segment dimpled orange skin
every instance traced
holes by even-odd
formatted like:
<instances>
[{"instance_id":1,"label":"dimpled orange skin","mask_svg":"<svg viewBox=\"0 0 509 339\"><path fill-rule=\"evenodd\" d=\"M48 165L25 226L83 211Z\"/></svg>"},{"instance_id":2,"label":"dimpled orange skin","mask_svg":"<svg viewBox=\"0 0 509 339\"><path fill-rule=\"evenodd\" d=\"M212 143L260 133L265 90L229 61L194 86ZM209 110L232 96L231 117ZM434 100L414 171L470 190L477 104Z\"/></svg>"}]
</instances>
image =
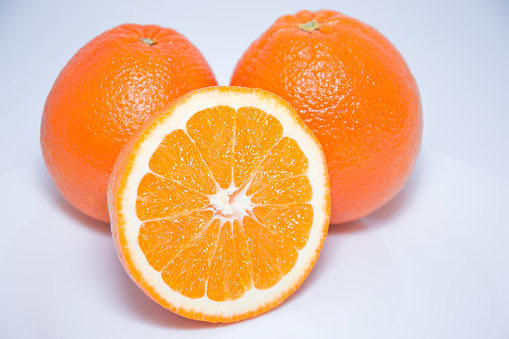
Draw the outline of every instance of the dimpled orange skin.
<instances>
[{"instance_id":1,"label":"dimpled orange skin","mask_svg":"<svg viewBox=\"0 0 509 339\"><path fill-rule=\"evenodd\" d=\"M422 134L422 109L417 85L405 61L393 45L377 30L355 19L331 10L321 10L317 12L305 11L281 17L257 40L246 51L237 64L231 82L231 86L258 87L272 92L288 100L315 134L323 146L328 164L331 183L331 224L343 223L359 219L375 210L393 198L404 185L413 170L419 152Z\"/></svg>"},{"instance_id":2,"label":"dimpled orange skin","mask_svg":"<svg viewBox=\"0 0 509 339\"><path fill-rule=\"evenodd\" d=\"M125 143L149 117L176 98L194 89L217 85L214 75L199 50L183 36L174 30L153 25L124 24L101 34L89 42L74 55L58 76L47 98L42 118L40 140L45 164L58 189L73 206L92 217L109 223L106 198L108 180L116 158Z\"/></svg>"}]
</instances>

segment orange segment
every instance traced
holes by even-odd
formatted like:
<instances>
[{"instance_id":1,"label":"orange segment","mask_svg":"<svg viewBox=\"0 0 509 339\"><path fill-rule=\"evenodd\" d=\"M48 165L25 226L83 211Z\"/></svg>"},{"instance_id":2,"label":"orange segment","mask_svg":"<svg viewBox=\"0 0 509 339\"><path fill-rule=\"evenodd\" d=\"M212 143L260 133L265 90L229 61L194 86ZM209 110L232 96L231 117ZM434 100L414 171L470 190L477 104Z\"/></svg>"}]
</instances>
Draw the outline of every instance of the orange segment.
<instances>
[{"instance_id":1,"label":"orange segment","mask_svg":"<svg viewBox=\"0 0 509 339\"><path fill-rule=\"evenodd\" d=\"M188 134L194 141L198 150L208 166L213 176L221 188L226 189L229 187L232 177L233 155L233 148L235 128L235 110L229 107L221 106L205 109L193 115L188 121L186 127Z\"/></svg>"},{"instance_id":2,"label":"orange segment","mask_svg":"<svg viewBox=\"0 0 509 339\"><path fill-rule=\"evenodd\" d=\"M296 204L294 205L269 205L254 207L253 209L253 213L262 224L274 232L283 237L286 241L299 250L303 248L307 242L312 225L313 215L313 210L311 205L307 204Z\"/></svg>"},{"instance_id":3,"label":"orange segment","mask_svg":"<svg viewBox=\"0 0 509 339\"><path fill-rule=\"evenodd\" d=\"M150 169L155 173L188 187L190 187L204 194L214 194L216 191L216 186L207 167L201 158L200 153L189 137L183 130L179 129L167 135L154 153L150 160L149 165Z\"/></svg>"},{"instance_id":4,"label":"orange segment","mask_svg":"<svg viewBox=\"0 0 509 339\"><path fill-rule=\"evenodd\" d=\"M265 156L270 150L281 138L283 133L283 129L280 123L273 117L257 108L251 107L242 107L237 110L236 118L235 141L234 174L234 182L236 187L242 187L255 171Z\"/></svg>"},{"instance_id":5,"label":"orange segment","mask_svg":"<svg viewBox=\"0 0 509 339\"><path fill-rule=\"evenodd\" d=\"M139 233L139 242L141 249L152 267L159 272L171 261L175 258L184 246L188 245L195 235L199 233L205 226L209 224L214 214L211 210L199 211L186 214L170 219L145 222L141 227Z\"/></svg>"},{"instance_id":6,"label":"orange segment","mask_svg":"<svg viewBox=\"0 0 509 339\"><path fill-rule=\"evenodd\" d=\"M252 184L246 193L250 195L274 181L279 179L307 173L308 163L306 158L296 141L288 137L283 137L269 153L267 157L263 162L253 180Z\"/></svg>"},{"instance_id":7,"label":"orange segment","mask_svg":"<svg viewBox=\"0 0 509 339\"><path fill-rule=\"evenodd\" d=\"M199 209L208 205L209 199L203 194L151 173L147 173L142 179L138 188L138 195L136 203L136 212L141 221L166 218L179 214Z\"/></svg>"},{"instance_id":8,"label":"orange segment","mask_svg":"<svg viewBox=\"0 0 509 339\"><path fill-rule=\"evenodd\" d=\"M212 300L217 301L234 300L239 298L244 294L245 290L242 280L239 274L234 242L232 225L230 221L226 221L222 227L217 242L217 247L211 261L210 272L207 287L207 296Z\"/></svg>"},{"instance_id":9,"label":"orange segment","mask_svg":"<svg viewBox=\"0 0 509 339\"><path fill-rule=\"evenodd\" d=\"M248 247L247 239L245 235L244 231L238 220L234 218L233 223L233 235L234 243L233 243L235 254L235 258L237 265L237 271L245 291L247 291L251 289L253 285L253 280L251 262L251 258Z\"/></svg>"},{"instance_id":10,"label":"orange segment","mask_svg":"<svg viewBox=\"0 0 509 339\"><path fill-rule=\"evenodd\" d=\"M210 261L215 249L219 231L220 221L216 219L207 227L194 238L185 249L183 249L177 257L169 263L162 273L162 278L172 289L189 298L200 298L204 296L209 275L209 269Z\"/></svg>"},{"instance_id":11,"label":"orange segment","mask_svg":"<svg viewBox=\"0 0 509 339\"><path fill-rule=\"evenodd\" d=\"M257 289L267 289L275 285L285 275L289 272L296 262L298 254L297 250L284 238L278 234L271 231L254 220L250 217L246 216L243 221L244 229L246 235L250 253L253 273L254 285Z\"/></svg>"},{"instance_id":12,"label":"orange segment","mask_svg":"<svg viewBox=\"0 0 509 339\"><path fill-rule=\"evenodd\" d=\"M312 191L308 176L297 176L275 181L258 192L250 199L255 204L287 204L302 203L310 201L312 197Z\"/></svg>"}]
</instances>

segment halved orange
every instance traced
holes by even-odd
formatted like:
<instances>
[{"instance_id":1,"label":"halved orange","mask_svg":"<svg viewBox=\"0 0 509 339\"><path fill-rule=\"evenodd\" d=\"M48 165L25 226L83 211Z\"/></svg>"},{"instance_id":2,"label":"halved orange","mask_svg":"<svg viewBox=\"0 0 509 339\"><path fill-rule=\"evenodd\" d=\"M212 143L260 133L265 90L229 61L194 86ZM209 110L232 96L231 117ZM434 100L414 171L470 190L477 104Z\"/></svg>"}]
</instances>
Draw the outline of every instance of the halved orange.
<instances>
[{"instance_id":1,"label":"halved orange","mask_svg":"<svg viewBox=\"0 0 509 339\"><path fill-rule=\"evenodd\" d=\"M208 87L182 96L164 109L129 142L118 157L108 188L108 202L112 231L120 259L130 277L149 297L168 309L185 317L212 322L231 322L258 315L278 305L300 286L315 264L327 233L330 210L329 178L324 155L320 144L289 104L278 96L264 90L235 87Z\"/></svg>"}]
</instances>

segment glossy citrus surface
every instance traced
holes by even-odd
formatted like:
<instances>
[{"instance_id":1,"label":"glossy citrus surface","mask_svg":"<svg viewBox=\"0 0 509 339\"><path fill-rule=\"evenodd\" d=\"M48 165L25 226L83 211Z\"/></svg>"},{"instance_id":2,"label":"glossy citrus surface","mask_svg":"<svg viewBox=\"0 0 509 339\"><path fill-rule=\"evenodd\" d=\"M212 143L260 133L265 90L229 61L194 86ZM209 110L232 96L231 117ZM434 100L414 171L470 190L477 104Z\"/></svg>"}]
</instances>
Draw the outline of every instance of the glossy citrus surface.
<instances>
[{"instance_id":1,"label":"glossy citrus surface","mask_svg":"<svg viewBox=\"0 0 509 339\"><path fill-rule=\"evenodd\" d=\"M147 126L128 144L119 157L110 181L109 202L113 233L119 255L129 275L150 297L165 307L186 317L214 322L236 321L262 313L278 305L300 285L315 263L326 236L330 211L330 198L328 176L325 159L320 144L290 106L279 97L263 90L229 87L210 87L187 94L162 110L161 115Z\"/></svg>"},{"instance_id":2,"label":"glossy citrus surface","mask_svg":"<svg viewBox=\"0 0 509 339\"><path fill-rule=\"evenodd\" d=\"M249 47L237 64L230 85L263 88L279 95L290 102L308 126L312 129L324 148L330 174L332 203L331 223L347 222L363 217L387 202L402 188L410 175L415 164L420 146L422 131L422 117L420 97L415 80L401 55L385 37L372 27L355 19L331 10L322 10L317 12L305 11L281 17Z\"/></svg>"},{"instance_id":3,"label":"glossy citrus surface","mask_svg":"<svg viewBox=\"0 0 509 339\"><path fill-rule=\"evenodd\" d=\"M125 24L104 32L89 42L75 54L60 73L49 94L45 105L41 126L41 146L47 168L59 190L70 203L85 213L97 219L108 222L106 195L107 184L115 159L130 136L154 113L177 97L192 90L217 84L213 74L200 52L184 37L174 30L152 25Z\"/></svg>"}]
</instances>

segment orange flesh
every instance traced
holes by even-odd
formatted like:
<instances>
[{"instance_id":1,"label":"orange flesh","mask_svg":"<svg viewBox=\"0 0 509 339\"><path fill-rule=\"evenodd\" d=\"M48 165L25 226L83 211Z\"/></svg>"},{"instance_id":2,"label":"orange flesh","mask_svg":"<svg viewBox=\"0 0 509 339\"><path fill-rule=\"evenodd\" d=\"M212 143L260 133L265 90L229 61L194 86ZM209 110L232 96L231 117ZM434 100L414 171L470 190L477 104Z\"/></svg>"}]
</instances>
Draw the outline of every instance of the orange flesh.
<instances>
[{"instance_id":1,"label":"orange flesh","mask_svg":"<svg viewBox=\"0 0 509 339\"><path fill-rule=\"evenodd\" d=\"M200 298L205 296L214 301L236 300L252 288L267 289L278 283L295 265L299 252L307 243L313 220L312 191L307 175L308 161L295 140L284 136L281 124L272 116L254 107L243 107L236 110L225 106L216 106L196 113L188 120L185 131L181 129L173 131L165 137L149 161L150 172L143 177L138 188L136 211L139 219L143 222L138 235L139 244L150 265L161 274L163 280L171 289L189 298ZM214 205L209 198L221 192L228 192L229 203L244 193L250 201L248 208L229 212Z\"/></svg>"}]
</instances>

